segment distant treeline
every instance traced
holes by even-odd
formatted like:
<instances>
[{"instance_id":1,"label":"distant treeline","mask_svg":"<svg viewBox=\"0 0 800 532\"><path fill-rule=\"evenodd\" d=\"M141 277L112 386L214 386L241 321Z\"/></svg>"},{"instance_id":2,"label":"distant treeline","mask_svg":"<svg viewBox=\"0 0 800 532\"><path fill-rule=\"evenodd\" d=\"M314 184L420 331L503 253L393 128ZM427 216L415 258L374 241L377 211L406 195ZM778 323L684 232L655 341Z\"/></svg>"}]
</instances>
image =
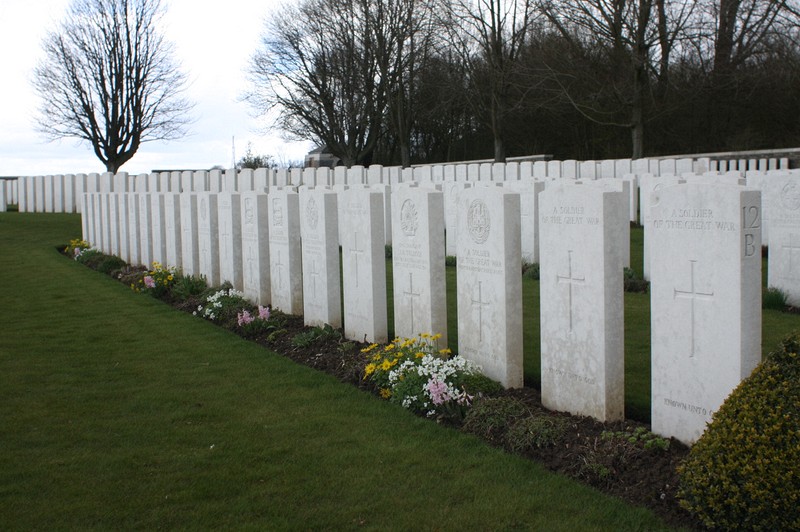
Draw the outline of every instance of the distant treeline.
<instances>
[{"instance_id":1,"label":"distant treeline","mask_svg":"<svg viewBox=\"0 0 800 532\"><path fill-rule=\"evenodd\" d=\"M272 14L251 64L252 87L248 97L258 113L272 111L276 127L326 146L346 164L408 164L547 153L558 159L596 159L784 147L800 145L800 8L797 1L761 0L304 0Z\"/></svg>"}]
</instances>

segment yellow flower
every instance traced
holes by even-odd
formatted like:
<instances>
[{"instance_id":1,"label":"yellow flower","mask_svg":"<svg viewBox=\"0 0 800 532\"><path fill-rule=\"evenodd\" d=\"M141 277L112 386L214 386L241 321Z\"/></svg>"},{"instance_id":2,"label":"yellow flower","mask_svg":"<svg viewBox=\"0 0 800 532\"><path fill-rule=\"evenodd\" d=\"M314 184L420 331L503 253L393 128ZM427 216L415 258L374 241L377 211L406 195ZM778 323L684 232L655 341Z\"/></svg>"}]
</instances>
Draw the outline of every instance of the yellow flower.
<instances>
[{"instance_id":1,"label":"yellow flower","mask_svg":"<svg viewBox=\"0 0 800 532\"><path fill-rule=\"evenodd\" d=\"M447 348L446 348L439 350L439 353L444 355L448 355L452 353L451 349Z\"/></svg>"},{"instance_id":2,"label":"yellow flower","mask_svg":"<svg viewBox=\"0 0 800 532\"><path fill-rule=\"evenodd\" d=\"M369 346L362 349L361 350L362 353L367 353L371 351L377 347L379 345L375 343L374 343L370 345Z\"/></svg>"},{"instance_id":3,"label":"yellow flower","mask_svg":"<svg viewBox=\"0 0 800 532\"><path fill-rule=\"evenodd\" d=\"M378 353L376 353L376 354L372 356L372 360L377 361L381 359L383 357Z\"/></svg>"},{"instance_id":4,"label":"yellow flower","mask_svg":"<svg viewBox=\"0 0 800 532\"><path fill-rule=\"evenodd\" d=\"M169 275L167 278L168 281L173 281L174 278L173 275Z\"/></svg>"},{"instance_id":5,"label":"yellow flower","mask_svg":"<svg viewBox=\"0 0 800 532\"><path fill-rule=\"evenodd\" d=\"M425 339L430 338L430 334L428 333L420 333L420 336Z\"/></svg>"},{"instance_id":6,"label":"yellow flower","mask_svg":"<svg viewBox=\"0 0 800 532\"><path fill-rule=\"evenodd\" d=\"M380 366L380 369L384 371L388 371L394 365L387 359L386 358Z\"/></svg>"},{"instance_id":7,"label":"yellow flower","mask_svg":"<svg viewBox=\"0 0 800 532\"><path fill-rule=\"evenodd\" d=\"M426 355L422 352L418 352L415 354L415 358L420 359L418 358L422 358Z\"/></svg>"},{"instance_id":8,"label":"yellow flower","mask_svg":"<svg viewBox=\"0 0 800 532\"><path fill-rule=\"evenodd\" d=\"M442 334L440 333L438 333L432 336L431 337L432 340L437 340L441 338L442 336Z\"/></svg>"},{"instance_id":9,"label":"yellow flower","mask_svg":"<svg viewBox=\"0 0 800 532\"><path fill-rule=\"evenodd\" d=\"M393 344L389 344L383 349L387 352L388 352L394 349L395 347L395 345Z\"/></svg>"},{"instance_id":10,"label":"yellow flower","mask_svg":"<svg viewBox=\"0 0 800 532\"><path fill-rule=\"evenodd\" d=\"M387 399L391 396L391 392L389 389L383 388L380 390L380 394L382 398Z\"/></svg>"},{"instance_id":11,"label":"yellow flower","mask_svg":"<svg viewBox=\"0 0 800 532\"><path fill-rule=\"evenodd\" d=\"M365 368L365 374L364 379L365 379L373 373L377 368L377 366L373 363L369 363Z\"/></svg>"}]
</instances>

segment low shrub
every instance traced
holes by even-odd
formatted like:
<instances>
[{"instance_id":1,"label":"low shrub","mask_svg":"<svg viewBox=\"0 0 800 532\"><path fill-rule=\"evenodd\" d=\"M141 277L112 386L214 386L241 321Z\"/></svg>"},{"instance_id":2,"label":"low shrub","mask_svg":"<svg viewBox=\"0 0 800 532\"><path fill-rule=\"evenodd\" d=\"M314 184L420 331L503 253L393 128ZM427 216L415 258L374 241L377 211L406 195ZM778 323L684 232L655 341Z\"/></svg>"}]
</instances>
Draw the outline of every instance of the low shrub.
<instances>
[{"instance_id":1,"label":"low shrub","mask_svg":"<svg viewBox=\"0 0 800 532\"><path fill-rule=\"evenodd\" d=\"M476 401L465 417L462 427L462 431L473 434L497 445L503 444L508 430L516 421L530 415L528 408L519 400L508 397L484 397Z\"/></svg>"},{"instance_id":2,"label":"low shrub","mask_svg":"<svg viewBox=\"0 0 800 532\"><path fill-rule=\"evenodd\" d=\"M785 292L775 287L769 287L763 292L762 299L762 308L765 309L784 311L787 306L787 296Z\"/></svg>"},{"instance_id":3,"label":"low shrub","mask_svg":"<svg viewBox=\"0 0 800 532\"><path fill-rule=\"evenodd\" d=\"M173 297L179 300L186 300L201 295L208 288L207 283L204 277L196 276L190 276L178 275L172 287L172 293Z\"/></svg>"},{"instance_id":4,"label":"low shrub","mask_svg":"<svg viewBox=\"0 0 800 532\"><path fill-rule=\"evenodd\" d=\"M623 270L623 288L625 292L640 293L648 293L650 282L642 278L631 268L625 267Z\"/></svg>"},{"instance_id":5,"label":"low shrub","mask_svg":"<svg viewBox=\"0 0 800 532\"><path fill-rule=\"evenodd\" d=\"M566 418L544 414L536 414L518 420L509 427L505 437L507 447L514 452L524 452L534 448L552 447L562 439L566 433L569 423Z\"/></svg>"},{"instance_id":6,"label":"low shrub","mask_svg":"<svg viewBox=\"0 0 800 532\"><path fill-rule=\"evenodd\" d=\"M323 327L314 327L303 332L296 334L292 339L292 345L302 348L306 348L311 346L320 341L325 341L330 339L341 340L342 336L341 331L334 329L331 325L327 324Z\"/></svg>"},{"instance_id":7,"label":"low shrub","mask_svg":"<svg viewBox=\"0 0 800 532\"><path fill-rule=\"evenodd\" d=\"M538 280L540 279L540 271L538 263L522 263L522 274L523 278Z\"/></svg>"},{"instance_id":8,"label":"low shrub","mask_svg":"<svg viewBox=\"0 0 800 532\"><path fill-rule=\"evenodd\" d=\"M750 376L733 391L713 417L705 432L692 448L689 455L679 469L681 482L679 492L682 506L694 514L708 527L724 529L781 530L800 529L800 394L800 336L793 334L785 339L777 350L769 354Z\"/></svg>"},{"instance_id":9,"label":"low shrub","mask_svg":"<svg viewBox=\"0 0 800 532\"><path fill-rule=\"evenodd\" d=\"M455 256L449 255L445 257L445 265L449 267L456 267L457 265L457 259Z\"/></svg>"}]
</instances>

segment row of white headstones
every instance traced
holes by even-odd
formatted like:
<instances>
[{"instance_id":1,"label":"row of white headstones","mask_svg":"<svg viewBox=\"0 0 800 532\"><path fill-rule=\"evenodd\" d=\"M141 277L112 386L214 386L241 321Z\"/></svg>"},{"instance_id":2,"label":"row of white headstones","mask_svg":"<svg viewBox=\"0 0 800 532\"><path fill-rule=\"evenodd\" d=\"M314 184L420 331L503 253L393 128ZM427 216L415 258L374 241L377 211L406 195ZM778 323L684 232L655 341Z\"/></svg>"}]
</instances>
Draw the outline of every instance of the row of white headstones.
<instances>
[{"instance_id":1,"label":"row of white headstones","mask_svg":"<svg viewBox=\"0 0 800 532\"><path fill-rule=\"evenodd\" d=\"M265 192L129 193L94 193L84 195L83 235L97 247L135 264L155 261L182 269L184 274L205 276L212 286L228 280L251 300L293 314L304 314L306 324L343 326L346 338L379 342L387 341L387 301L384 244L392 242L395 335L410 337L422 332L440 332L447 343L445 254L452 245L457 259L458 354L480 364L486 374L510 388L523 385L521 261L525 228L538 230L536 253L540 267L542 400L547 407L606 421L624 417L624 350L622 270L628 259L631 198L623 180L559 180L521 185L465 184L448 190L453 202L448 209L441 186L376 186L273 188ZM727 182L719 175L686 183L677 178L644 179L642 210L646 222L649 274L651 279L652 431L691 444L701 435L713 411L761 359L761 250L763 217L760 191ZM780 201L797 210L800 204L791 173L770 180L771 186L784 179ZM770 238L777 239L784 224L773 224ZM343 289L340 293L340 246Z\"/></svg>"},{"instance_id":2,"label":"row of white headstones","mask_svg":"<svg viewBox=\"0 0 800 532\"><path fill-rule=\"evenodd\" d=\"M595 161L562 160L512 161L505 163L471 162L425 165L406 168L379 165L329 168L260 169L158 172L149 174L130 175L125 172L33 176L4 180L0 192L0 210L5 210L5 203L18 204L20 212L80 212L79 197L88 192L127 192L252 191L277 186L319 186L365 184L373 185L418 182L446 183L451 182L503 182L533 179L581 179L620 178L626 175L665 175L700 174L710 171L721 172L732 170L758 172L788 168L788 158L774 158L731 160L713 160L707 157L676 157L672 158L614 159Z\"/></svg>"}]
</instances>

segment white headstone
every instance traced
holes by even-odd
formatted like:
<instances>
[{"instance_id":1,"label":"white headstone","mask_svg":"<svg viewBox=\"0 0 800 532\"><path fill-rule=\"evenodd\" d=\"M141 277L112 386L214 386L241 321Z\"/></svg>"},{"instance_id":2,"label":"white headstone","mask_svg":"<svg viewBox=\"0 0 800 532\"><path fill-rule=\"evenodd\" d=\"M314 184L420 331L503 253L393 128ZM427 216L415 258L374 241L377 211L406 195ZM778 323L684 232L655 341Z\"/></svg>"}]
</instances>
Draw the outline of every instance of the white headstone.
<instances>
[{"instance_id":1,"label":"white headstone","mask_svg":"<svg viewBox=\"0 0 800 532\"><path fill-rule=\"evenodd\" d=\"M441 347L447 346L447 307L445 266L443 194L437 190L415 186L400 186L394 193L392 200L393 224L393 243L394 330L397 337L412 338L421 333L441 334Z\"/></svg>"},{"instance_id":2,"label":"white headstone","mask_svg":"<svg viewBox=\"0 0 800 532\"><path fill-rule=\"evenodd\" d=\"M595 418L602 421L615 421L624 419L624 312L622 266L623 230L629 223L624 209L627 199L623 192L604 187L579 183L561 182L540 193L540 242L541 368L542 402L547 408Z\"/></svg>"},{"instance_id":3,"label":"white headstone","mask_svg":"<svg viewBox=\"0 0 800 532\"><path fill-rule=\"evenodd\" d=\"M514 182L510 181L504 184L506 189L511 190L520 194L521 236L521 259L524 263L535 264L539 262L539 231L538 208L538 194L543 191L545 186L543 182L523 181Z\"/></svg>"},{"instance_id":4,"label":"white headstone","mask_svg":"<svg viewBox=\"0 0 800 532\"><path fill-rule=\"evenodd\" d=\"M244 287L243 291L245 298L264 306L271 304L271 295L269 259L269 227L268 210L269 196L263 192L246 192L241 195L241 222L243 267L242 274Z\"/></svg>"},{"instance_id":5,"label":"white headstone","mask_svg":"<svg viewBox=\"0 0 800 532\"><path fill-rule=\"evenodd\" d=\"M761 291L760 192L736 186L683 184L665 187L656 193L652 206L651 255L651 368L652 432L691 444L699 438L714 412L737 385L750 374L761 359Z\"/></svg>"},{"instance_id":6,"label":"white headstone","mask_svg":"<svg viewBox=\"0 0 800 532\"><path fill-rule=\"evenodd\" d=\"M205 277L206 281L210 287L220 286L219 238L217 193L197 193L197 223L199 270L200 276Z\"/></svg>"},{"instance_id":7,"label":"white headstone","mask_svg":"<svg viewBox=\"0 0 800 532\"><path fill-rule=\"evenodd\" d=\"M800 308L800 175L780 171L770 173L770 181L762 198L770 216L768 272L768 286L778 288L786 294L788 304Z\"/></svg>"},{"instance_id":8,"label":"white headstone","mask_svg":"<svg viewBox=\"0 0 800 532\"><path fill-rule=\"evenodd\" d=\"M53 177L53 212L57 213L61 213L65 212L64 195L64 175L57 175Z\"/></svg>"},{"instance_id":9,"label":"white headstone","mask_svg":"<svg viewBox=\"0 0 800 532\"><path fill-rule=\"evenodd\" d=\"M141 244L139 232L140 228L139 206L140 202L138 193L127 193L127 203L128 215L127 219L128 231L128 254L129 258L127 262L132 265L141 265Z\"/></svg>"},{"instance_id":10,"label":"white headstone","mask_svg":"<svg viewBox=\"0 0 800 532\"><path fill-rule=\"evenodd\" d=\"M337 193L327 188L310 188L302 187L299 193L300 203L300 218L302 249L304 323L308 326L323 326L327 324L339 329L342 324L340 274L339 262Z\"/></svg>"},{"instance_id":11,"label":"white headstone","mask_svg":"<svg viewBox=\"0 0 800 532\"><path fill-rule=\"evenodd\" d=\"M165 263L168 267L181 269L182 265L181 218L180 205L180 194L172 192L163 195L164 207Z\"/></svg>"},{"instance_id":12,"label":"white headstone","mask_svg":"<svg viewBox=\"0 0 800 532\"><path fill-rule=\"evenodd\" d=\"M582 180L594 180L602 176L598 176L598 166L597 161L591 160L586 161L581 161L579 164L579 178Z\"/></svg>"},{"instance_id":13,"label":"white headstone","mask_svg":"<svg viewBox=\"0 0 800 532\"><path fill-rule=\"evenodd\" d=\"M108 249L110 250L110 254L117 257L121 257L120 252L120 231L117 193L112 193L107 194L106 206L108 210L109 228L109 236Z\"/></svg>"},{"instance_id":14,"label":"white headstone","mask_svg":"<svg viewBox=\"0 0 800 532\"><path fill-rule=\"evenodd\" d=\"M651 210L658 198L658 193L663 187L677 184L686 183L683 179L673 176L656 177L651 174L645 174L638 177L639 181L640 205L641 220L643 227L643 278L648 280L652 277L650 273L651 267L651 235L652 221Z\"/></svg>"},{"instance_id":15,"label":"white headstone","mask_svg":"<svg viewBox=\"0 0 800 532\"><path fill-rule=\"evenodd\" d=\"M546 176L552 178L562 178L561 160L551 160L547 162L547 171Z\"/></svg>"},{"instance_id":16,"label":"white headstone","mask_svg":"<svg viewBox=\"0 0 800 532\"><path fill-rule=\"evenodd\" d=\"M600 178L617 178L616 169L616 160L612 159L607 159L600 162Z\"/></svg>"},{"instance_id":17,"label":"white headstone","mask_svg":"<svg viewBox=\"0 0 800 532\"><path fill-rule=\"evenodd\" d=\"M568 179L575 179L579 178L578 161L574 160L566 160L561 162L561 177Z\"/></svg>"},{"instance_id":18,"label":"white headstone","mask_svg":"<svg viewBox=\"0 0 800 532\"><path fill-rule=\"evenodd\" d=\"M272 190L269 195L268 217L269 221L269 244L272 306L288 314L301 315L303 311L302 255L300 237L299 198L297 193L288 188Z\"/></svg>"},{"instance_id":19,"label":"white headstone","mask_svg":"<svg viewBox=\"0 0 800 532\"><path fill-rule=\"evenodd\" d=\"M151 223L151 236L152 260L162 265L165 265L166 257L166 234L164 222L165 213L164 212L164 193L150 193L149 197L151 204L150 209Z\"/></svg>"},{"instance_id":20,"label":"white headstone","mask_svg":"<svg viewBox=\"0 0 800 532\"><path fill-rule=\"evenodd\" d=\"M221 192L217 197L219 238L220 274L221 282L230 282L233 287L239 291L243 291L243 271L242 248L241 219L241 206L239 193Z\"/></svg>"},{"instance_id":21,"label":"white headstone","mask_svg":"<svg viewBox=\"0 0 800 532\"><path fill-rule=\"evenodd\" d=\"M126 262L130 262L129 243L128 212L128 204L129 194L126 192L115 194L117 205L118 241L119 257Z\"/></svg>"},{"instance_id":22,"label":"white headstone","mask_svg":"<svg viewBox=\"0 0 800 532\"><path fill-rule=\"evenodd\" d=\"M457 257L458 351L461 356L480 365L484 374L510 388L521 387L523 383L522 326L522 297L520 239L520 198L518 194L504 190L500 187L474 187L461 192L458 214Z\"/></svg>"},{"instance_id":23,"label":"white headstone","mask_svg":"<svg viewBox=\"0 0 800 532\"><path fill-rule=\"evenodd\" d=\"M223 183L224 175L221 170L212 170L208 172L207 183L207 190L211 193L217 193L223 190Z\"/></svg>"},{"instance_id":24,"label":"white headstone","mask_svg":"<svg viewBox=\"0 0 800 532\"><path fill-rule=\"evenodd\" d=\"M339 194L339 207L341 232L344 312L344 330L346 339L383 343L388 340L388 324L386 291L384 213L384 198L382 193L361 187L353 187Z\"/></svg>"},{"instance_id":25,"label":"white headstone","mask_svg":"<svg viewBox=\"0 0 800 532\"><path fill-rule=\"evenodd\" d=\"M253 169L245 168L239 171L238 184L238 191L241 192L254 191L254 173Z\"/></svg>"},{"instance_id":26,"label":"white headstone","mask_svg":"<svg viewBox=\"0 0 800 532\"><path fill-rule=\"evenodd\" d=\"M461 182L446 183L443 188L443 194L445 221L445 226L446 248L445 252L447 256L456 256L456 249L458 228L457 221L459 200L459 196L462 191L472 186L471 183Z\"/></svg>"},{"instance_id":27,"label":"white headstone","mask_svg":"<svg viewBox=\"0 0 800 532\"><path fill-rule=\"evenodd\" d=\"M191 189L184 189L183 192L206 192L210 190L210 182L209 173L206 171L197 171L193 173L191 180Z\"/></svg>"},{"instance_id":28,"label":"white headstone","mask_svg":"<svg viewBox=\"0 0 800 532\"><path fill-rule=\"evenodd\" d=\"M383 183L383 165L373 164L368 167L367 172L367 183L371 185L378 185Z\"/></svg>"},{"instance_id":29,"label":"white headstone","mask_svg":"<svg viewBox=\"0 0 800 532\"><path fill-rule=\"evenodd\" d=\"M188 192L182 192L179 199L181 223L180 227L181 233L181 258L182 274L189 276L200 276L199 259L198 216L198 197L196 193Z\"/></svg>"},{"instance_id":30,"label":"white headstone","mask_svg":"<svg viewBox=\"0 0 800 532\"><path fill-rule=\"evenodd\" d=\"M153 250L153 235L152 206L149 193L144 193L138 194L139 204L139 221L140 229L139 233L140 245L140 264L150 268L154 259Z\"/></svg>"},{"instance_id":31,"label":"white headstone","mask_svg":"<svg viewBox=\"0 0 800 532\"><path fill-rule=\"evenodd\" d=\"M630 213L631 203L633 194L631 190L631 181L628 179L603 179L591 182L587 182L588 185L598 185L622 192L624 200L620 208L623 212L626 223L623 224L621 237L622 242L620 251L622 255L622 267L631 267L630 246L631 235L630 220L631 215Z\"/></svg>"},{"instance_id":32,"label":"white headstone","mask_svg":"<svg viewBox=\"0 0 800 532\"><path fill-rule=\"evenodd\" d=\"M545 161L535 161L533 164L533 177L536 179L543 179L548 177L548 163Z\"/></svg>"}]
</instances>

